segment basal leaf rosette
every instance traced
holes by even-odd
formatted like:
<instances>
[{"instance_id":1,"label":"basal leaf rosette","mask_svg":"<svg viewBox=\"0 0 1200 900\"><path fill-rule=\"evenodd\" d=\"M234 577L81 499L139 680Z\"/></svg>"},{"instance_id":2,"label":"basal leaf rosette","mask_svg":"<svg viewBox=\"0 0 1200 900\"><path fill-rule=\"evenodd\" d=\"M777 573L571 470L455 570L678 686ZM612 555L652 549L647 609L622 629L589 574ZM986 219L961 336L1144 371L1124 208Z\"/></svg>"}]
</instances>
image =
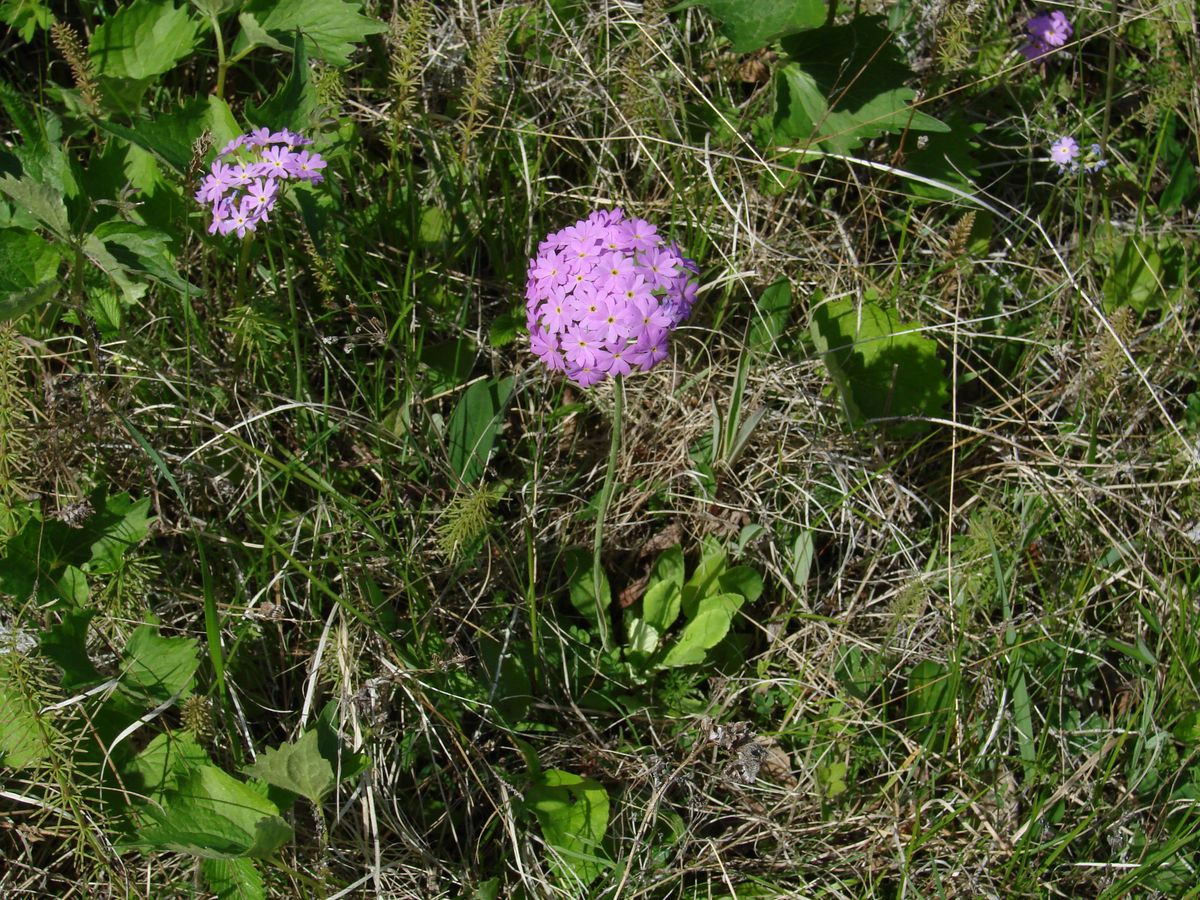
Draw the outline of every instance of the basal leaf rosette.
<instances>
[{"instance_id":1,"label":"basal leaf rosette","mask_svg":"<svg viewBox=\"0 0 1200 900\"><path fill-rule=\"evenodd\" d=\"M667 243L657 232L657 227L640 218L627 218L621 208L594 211L588 217L544 238L529 265L526 295L531 351L552 371L561 371L580 386L590 386L607 377L648 370L666 357L669 334L691 315L698 287L696 262L684 257L675 243Z\"/></svg>"}]
</instances>

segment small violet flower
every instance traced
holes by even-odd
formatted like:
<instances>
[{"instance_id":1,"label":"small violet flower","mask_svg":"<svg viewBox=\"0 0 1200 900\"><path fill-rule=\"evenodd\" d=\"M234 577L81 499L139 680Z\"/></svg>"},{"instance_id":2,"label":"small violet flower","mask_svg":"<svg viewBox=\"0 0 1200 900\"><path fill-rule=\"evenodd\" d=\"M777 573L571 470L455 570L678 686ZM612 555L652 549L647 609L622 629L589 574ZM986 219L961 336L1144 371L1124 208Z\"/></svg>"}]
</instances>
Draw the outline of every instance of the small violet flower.
<instances>
[{"instance_id":1,"label":"small violet flower","mask_svg":"<svg viewBox=\"0 0 1200 900\"><path fill-rule=\"evenodd\" d=\"M529 262L526 292L530 349L552 371L563 371L575 383L586 387L607 378L648 370L668 356L668 334L688 318L696 298L698 266L660 236L654 226L641 219L626 219L623 209L595 210L588 218L547 236Z\"/></svg>"},{"instance_id":2,"label":"small violet flower","mask_svg":"<svg viewBox=\"0 0 1200 900\"><path fill-rule=\"evenodd\" d=\"M315 184L325 180L321 171L328 164L319 154L294 148L311 144L311 140L286 129L273 133L265 126L233 139L222 148L195 196L196 200L208 206L212 215L209 233L227 235L234 232L239 238L256 230L259 223L267 221L279 197L281 182L295 179Z\"/></svg>"},{"instance_id":3,"label":"small violet flower","mask_svg":"<svg viewBox=\"0 0 1200 900\"><path fill-rule=\"evenodd\" d=\"M1079 146L1076 140L1069 136L1062 136L1050 146L1050 160L1057 165L1062 172L1072 169L1080 152Z\"/></svg>"},{"instance_id":4,"label":"small violet flower","mask_svg":"<svg viewBox=\"0 0 1200 900\"><path fill-rule=\"evenodd\" d=\"M1040 60L1066 44L1073 34L1073 28L1062 11L1041 12L1029 20L1025 27L1028 42L1019 49L1028 61Z\"/></svg>"}]
</instances>

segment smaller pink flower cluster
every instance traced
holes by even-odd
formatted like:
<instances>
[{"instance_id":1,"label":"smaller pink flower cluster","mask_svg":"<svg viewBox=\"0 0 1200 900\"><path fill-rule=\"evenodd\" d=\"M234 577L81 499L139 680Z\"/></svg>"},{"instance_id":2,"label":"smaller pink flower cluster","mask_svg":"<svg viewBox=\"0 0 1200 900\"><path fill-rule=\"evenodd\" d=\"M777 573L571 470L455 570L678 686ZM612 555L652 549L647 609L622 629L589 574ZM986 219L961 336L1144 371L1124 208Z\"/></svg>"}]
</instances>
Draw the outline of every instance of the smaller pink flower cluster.
<instances>
[{"instance_id":1,"label":"smaller pink flower cluster","mask_svg":"<svg viewBox=\"0 0 1200 900\"><path fill-rule=\"evenodd\" d=\"M209 173L195 196L198 202L209 204L213 217L208 233L225 235L235 232L239 238L255 230L260 222L266 221L277 200L281 182L294 179L316 184L324 180L321 170L328 164L319 154L297 149L313 142L287 129L275 133L264 127L238 137L228 143L218 154Z\"/></svg>"},{"instance_id":2,"label":"smaller pink flower cluster","mask_svg":"<svg viewBox=\"0 0 1200 900\"><path fill-rule=\"evenodd\" d=\"M696 263L682 255L676 243L667 244L650 223L638 218L627 219L620 208L595 211L585 219L549 235L540 243L537 255L529 261L526 295L531 351L552 371L561 371L582 387L594 384L606 377L648 370L666 357L668 334L689 317L698 288Z\"/></svg>"},{"instance_id":3,"label":"smaller pink flower cluster","mask_svg":"<svg viewBox=\"0 0 1200 900\"><path fill-rule=\"evenodd\" d=\"M1036 61L1051 54L1066 44L1073 34L1073 28L1063 12L1056 10L1048 12L1043 12L1031 18L1026 25L1027 42L1019 49L1028 61Z\"/></svg>"}]
</instances>

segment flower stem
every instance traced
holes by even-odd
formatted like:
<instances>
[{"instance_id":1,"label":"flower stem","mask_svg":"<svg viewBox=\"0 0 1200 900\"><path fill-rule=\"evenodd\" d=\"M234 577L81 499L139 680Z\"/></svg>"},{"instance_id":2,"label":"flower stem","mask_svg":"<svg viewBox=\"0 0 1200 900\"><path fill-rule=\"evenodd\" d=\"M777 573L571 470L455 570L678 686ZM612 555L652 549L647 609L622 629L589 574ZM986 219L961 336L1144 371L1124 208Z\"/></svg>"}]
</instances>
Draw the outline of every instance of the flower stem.
<instances>
[{"instance_id":1,"label":"flower stem","mask_svg":"<svg viewBox=\"0 0 1200 900\"><path fill-rule=\"evenodd\" d=\"M624 398L623 378L618 374L614 379L614 406L611 439L605 478L602 486L595 528L593 552L593 582L597 619L602 649L608 650L610 645L608 611L605 606L601 593L603 573L601 567L601 552L603 540L603 528L612 497L620 449Z\"/></svg>"}]
</instances>

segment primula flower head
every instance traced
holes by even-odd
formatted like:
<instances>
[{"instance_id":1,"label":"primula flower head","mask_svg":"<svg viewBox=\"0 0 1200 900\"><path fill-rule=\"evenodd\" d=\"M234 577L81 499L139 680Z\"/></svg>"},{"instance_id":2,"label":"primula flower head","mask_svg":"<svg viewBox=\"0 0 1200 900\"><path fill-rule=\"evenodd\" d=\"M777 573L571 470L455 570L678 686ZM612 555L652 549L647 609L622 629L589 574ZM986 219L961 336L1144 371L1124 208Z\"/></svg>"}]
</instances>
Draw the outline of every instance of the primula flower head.
<instances>
[{"instance_id":1,"label":"primula flower head","mask_svg":"<svg viewBox=\"0 0 1200 900\"><path fill-rule=\"evenodd\" d=\"M222 148L195 196L196 200L209 206L213 218L208 231L212 233L245 235L256 230L259 223L267 221L278 199L281 183L288 180L301 180L315 184L325 180L321 171L327 164L319 154L295 148L313 143L309 139L285 129L274 133L264 126L234 139Z\"/></svg>"},{"instance_id":2,"label":"primula flower head","mask_svg":"<svg viewBox=\"0 0 1200 900\"><path fill-rule=\"evenodd\" d=\"M622 209L596 210L590 216L546 237L529 263L526 292L528 325L532 352L552 371L564 371L577 385L590 386L608 377L648 370L666 357L668 334L689 317L698 289L696 262L684 257L676 244L665 242L652 224L640 219L626 219Z\"/></svg>"},{"instance_id":3,"label":"primula flower head","mask_svg":"<svg viewBox=\"0 0 1200 900\"><path fill-rule=\"evenodd\" d=\"M1063 12L1056 10L1040 13L1029 20L1026 25L1027 43L1020 48L1020 52L1030 61L1035 61L1050 54L1056 49L1066 44L1073 34L1073 28Z\"/></svg>"},{"instance_id":4,"label":"primula flower head","mask_svg":"<svg viewBox=\"0 0 1200 900\"><path fill-rule=\"evenodd\" d=\"M1061 170L1070 169L1080 152L1078 142L1071 136L1062 136L1051 145L1050 152L1051 161L1058 165Z\"/></svg>"}]
</instances>

